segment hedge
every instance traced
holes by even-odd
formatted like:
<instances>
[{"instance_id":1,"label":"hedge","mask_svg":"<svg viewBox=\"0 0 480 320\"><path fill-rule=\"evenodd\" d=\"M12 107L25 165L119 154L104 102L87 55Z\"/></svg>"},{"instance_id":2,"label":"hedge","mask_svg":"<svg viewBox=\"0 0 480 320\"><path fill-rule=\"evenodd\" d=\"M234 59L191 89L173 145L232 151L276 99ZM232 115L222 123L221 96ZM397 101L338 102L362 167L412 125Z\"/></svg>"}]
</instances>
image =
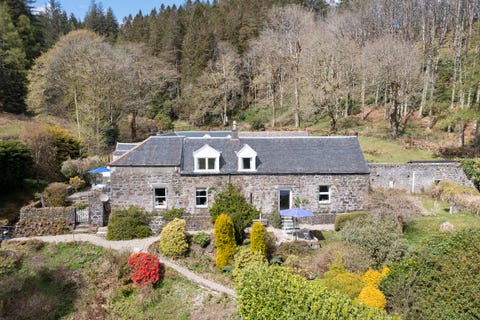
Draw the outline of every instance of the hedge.
<instances>
[{"instance_id":1,"label":"hedge","mask_svg":"<svg viewBox=\"0 0 480 320\"><path fill-rule=\"evenodd\" d=\"M129 240L137 238L143 238L151 236L152 232L148 225L150 220L150 219L143 209L131 205L128 209L116 209L110 216L107 231L106 240Z\"/></svg>"},{"instance_id":2,"label":"hedge","mask_svg":"<svg viewBox=\"0 0 480 320\"><path fill-rule=\"evenodd\" d=\"M260 263L246 267L236 278L235 288L237 293L238 309L243 319L247 320L252 319L302 320L317 319L329 320L348 319L357 319L361 320L370 319L380 320L385 319L400 319L396 317L387 315L384 311L374 308L370 308L359 303L355 302L340 294L329 292L316 280L308 281L304 278L294 274L286 268L275 266L270 266Z\"/></svg>"},{"instance_id":3,"label":"hedge","mask_svg":"<svg viewBox=\"0 0 480 320\"><path fill-rule=\"evenodd\" d=\"M339 231L344 227L347 222L355 219L359 217L364 216L368 214L367 212L352 212L354 213L349 213L341 214L336 216L335 219L334 225L335 231Z\"/></svg>"}]
</instances>

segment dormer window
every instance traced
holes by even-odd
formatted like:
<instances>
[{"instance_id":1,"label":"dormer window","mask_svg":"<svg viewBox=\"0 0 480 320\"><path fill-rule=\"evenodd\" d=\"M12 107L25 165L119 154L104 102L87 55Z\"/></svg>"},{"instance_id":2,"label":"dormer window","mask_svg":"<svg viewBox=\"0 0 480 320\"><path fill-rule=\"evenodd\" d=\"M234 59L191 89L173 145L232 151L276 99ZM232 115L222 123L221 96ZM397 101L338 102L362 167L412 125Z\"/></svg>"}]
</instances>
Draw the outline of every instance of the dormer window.
<instances>
[{"instance_id":1,"label":"dormer window","mask_svg":"<svg viewBox=\"0 0 480 320\"><path fill-rule=\"evenodd\" d=\"M221 152L218 151L207 144L206 143L203 147L193 152L194 162L194 172L219 172L219 168L220 156Z\"/></svg>"},{"instance_id":2,"label":"dormer window","mask_svg":"<svg viewBox=\"0 0 480 320\"><path fill-rule=\"evenodd\" d=\"M246 144L245 144L241 150L237 152L238 160L238 171L256 171L256 158L257 154L251 147Z\"/></svg>"}]
</instances>

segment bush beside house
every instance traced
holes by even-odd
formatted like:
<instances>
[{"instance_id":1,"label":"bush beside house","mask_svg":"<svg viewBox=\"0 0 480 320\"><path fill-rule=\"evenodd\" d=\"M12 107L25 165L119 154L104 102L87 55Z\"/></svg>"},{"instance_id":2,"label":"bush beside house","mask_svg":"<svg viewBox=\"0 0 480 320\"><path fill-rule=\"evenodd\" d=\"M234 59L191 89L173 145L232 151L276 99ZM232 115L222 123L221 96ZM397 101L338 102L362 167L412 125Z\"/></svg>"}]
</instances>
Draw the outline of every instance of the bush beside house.
<instances>
[{"instance_id":1,"label":"bush beside house","mask_svg":"<svg viewBox=\"0 0 480 320\"><path fill-rule=\"evenodd\" d=\"M229 215L224 214L220 214L217 218L215 222L214 227L215 247L217 248L216 264L219 269L222 269L228 265L229 265L234 256L236 252L236 248L235 235L234 225L232 220Z\"/></svg>"},{"instance_id":2,"label":"bush beside house","mask_svg":"<svg viewBox=\"0 0 480 320\"><path fill-rule=\"evenodd\" d=\"M133 206L132 207L113 210L109 218L109 223L107 229L106 240L128 240L138 238L143 238L153 235L148 225L150 219L143 209Z\"/></svg>"},{"instance_id":3,"label":"bush beside house","mask_svg":"<svg viewBox=\"0 0 480 320\"><path fill-rule=\"evenodd\" d=\"M188 246L186 234L186 224L185 220L181 219L175 218L164 227L160 235L159 246L161 252L166 255L172 257L178 257L184 255L188 250Z\"/></svg>"}]
</instances>

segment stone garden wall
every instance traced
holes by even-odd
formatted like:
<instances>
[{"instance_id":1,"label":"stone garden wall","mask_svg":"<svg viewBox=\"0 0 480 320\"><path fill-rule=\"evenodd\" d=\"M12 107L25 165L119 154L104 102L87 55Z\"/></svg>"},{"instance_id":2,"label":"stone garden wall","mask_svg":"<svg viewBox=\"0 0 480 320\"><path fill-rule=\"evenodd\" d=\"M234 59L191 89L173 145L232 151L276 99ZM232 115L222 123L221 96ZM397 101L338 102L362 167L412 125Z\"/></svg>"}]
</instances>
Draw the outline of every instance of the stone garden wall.
<instances>
[{"instance_id":1,"label":"stone garden wall","mask_svg":"<svg viewBox=\"0 0 480 320\"><path fill-rule=\"evenodd\" d=\"M443 180L451 180L460 184L473 186L472 182L467 178L462 168L460 163L453 161L445 161L433 162L428 161L424 162L397 163L379 164L368 163L370 171L370 183L372 187L389 188L401 189L410 192L418 193L428 191L432 185Z\"/></svg>"},{"instance_id":2,"label":"stone garden wall","mask_svg":"<svg viewBox=\"0 0 480 320\"><path fill-rule=\"evenodd\" d=\"M20 219L15 228L15 236L19 237L22 236L30 236L51 235L62 234L73 230L75 223L75 207L54 207L38 208L35 204L21 208L20 213Z\"/></svg>"}]
</instances>

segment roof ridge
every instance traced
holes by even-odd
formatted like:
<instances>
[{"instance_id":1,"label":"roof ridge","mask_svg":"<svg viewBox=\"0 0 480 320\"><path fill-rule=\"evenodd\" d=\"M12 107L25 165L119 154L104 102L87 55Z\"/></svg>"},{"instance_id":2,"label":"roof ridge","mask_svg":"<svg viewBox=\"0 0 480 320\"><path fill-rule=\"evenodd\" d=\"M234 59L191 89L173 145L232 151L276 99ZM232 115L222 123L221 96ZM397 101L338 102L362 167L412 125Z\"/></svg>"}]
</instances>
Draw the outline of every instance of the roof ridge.
<instances>
[{"instance_id":1,"label":"roof ridge","mask_svg":"<svg viewBox=\"0 0 480 320\"><path fill-rule=\"evenodd\" d=\"M153 136L151 136L149 137L143 141L138 143L136 146L126 152L122 155L120 156L116 159L109 163L109 165L116 164L114 163L120 160L134 151L147 142Z\"/></svg>"}]
</instances>

